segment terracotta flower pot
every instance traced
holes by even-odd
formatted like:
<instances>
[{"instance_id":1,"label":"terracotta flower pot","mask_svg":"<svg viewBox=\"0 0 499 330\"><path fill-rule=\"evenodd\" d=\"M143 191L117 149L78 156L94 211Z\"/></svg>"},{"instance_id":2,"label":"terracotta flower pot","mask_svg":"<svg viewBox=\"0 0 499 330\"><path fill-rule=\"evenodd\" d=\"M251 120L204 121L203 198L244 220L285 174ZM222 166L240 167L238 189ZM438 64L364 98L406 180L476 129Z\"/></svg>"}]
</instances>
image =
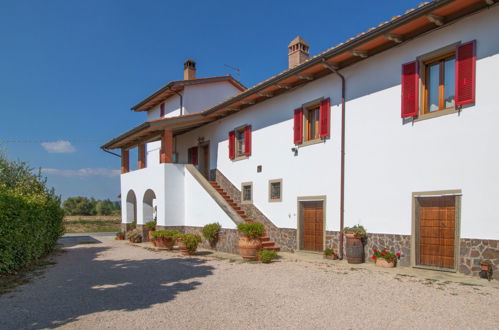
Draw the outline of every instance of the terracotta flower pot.
<instances>
[{"instance_id":1,"label":"terracotta flower pot","mask_svg":"<svg viewBox=\"0 0 499 330\"><path fill-rule=\"evenodd\" d=\"M152 233L155 231L153 230L149 230L148 233L148 237L149 241L152 241L153 238Z\"/></svg>"},{"instance_id":2,"label":"terracotta flower pot","mask_svg":"<svg viewBox=\"0 0 499 330\"><path fill-rule=\"evenodd\" d=\"M325 254L323 255L325 259L329 259L336 260L338 259L338 255L333 253L332 255L325 255Z\"/></svg>"},{"instance_id":3,"label":"terracotta flower pot","mask_svg":"<svg viewBox=\"0 0 499 330\"><path fill-rule=\"evenodd\" d=\"M171 239L157 237L155 243L156 241L156 247L168 249L166 250L172 250L175 243L175 240Z\"/></svg>"},{"instance_id":4,"label":"terracotta flower pot","mask_svg":"<svg viewBox=\"0 0 499 330\"><path fill-rule=\"evenodd\" d=\"M115 240L125 240L125 235L119 235L115 237Z\"/></svg>"},{"instance_id":5,"label":"terracotta flower pot","mask_svg":"<svg viewBox=\"0 0 499 330\"><path fill-rule=\"evenodd\" d=\"M178 247L181 253L181 254L185 255L189 255L191 254L187 248L185 244L182 240L179 239L177 242Z\"/></svg>"},{"instance_id":6,"label":"terracotta flower pot","mask_svg":"<svg viewBox=\"0 0 499 330\"><path fill-rule=\"evenodd\" d=\"M257 254L261 249L261 240L259 239L248 238L247 236L241 235L239 239L239 248L240 254L244 259L249 260L257 260Z\"/></svg>"},{"instance_id":7,"label":"terracotta flower pot","mask_svg":"<svg viewBox=\"0 0 499 330\"><path fill-rule=\"evenodd\" d=\"M388 268L394 268L396 265L396 260L394 259L393 261L389 261L383 258L377 258L375 262L375 266L377 267Z\"/></svg>"}]
</instances>

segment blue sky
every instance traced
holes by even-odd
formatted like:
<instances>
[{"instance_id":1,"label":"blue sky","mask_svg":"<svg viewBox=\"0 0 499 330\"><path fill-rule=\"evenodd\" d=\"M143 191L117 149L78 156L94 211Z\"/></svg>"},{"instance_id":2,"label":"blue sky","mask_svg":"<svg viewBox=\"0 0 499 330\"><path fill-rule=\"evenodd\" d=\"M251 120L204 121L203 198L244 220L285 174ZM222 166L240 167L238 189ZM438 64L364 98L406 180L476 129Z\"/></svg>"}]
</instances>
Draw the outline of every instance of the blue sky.
<instances>
[{"instance_id":1,"label":"blue sky","mask_svg":"<svg viewBox=\"0 0 499 330\"><path fill-rule=\"evenodd\" d=\"M0 146L10 159L22 159L35 168L42 168L51 186L64 198L77 195L116 200L119 193L119 159L100 150L99 146L121 133L143 122L146 114L129 111L131 107L169 81L183 79L183 61L192 57L197 63L197 76L204 77L235 73L224 65L240 68L241 76L234 76L249 87L287 68L287 45L298 34L310 44L310 52L312 56L411 8L417 7L419 1L406 0L358 1L194 1L56 0L46 1L0 0Z\"/></svg>"}]
</instances>

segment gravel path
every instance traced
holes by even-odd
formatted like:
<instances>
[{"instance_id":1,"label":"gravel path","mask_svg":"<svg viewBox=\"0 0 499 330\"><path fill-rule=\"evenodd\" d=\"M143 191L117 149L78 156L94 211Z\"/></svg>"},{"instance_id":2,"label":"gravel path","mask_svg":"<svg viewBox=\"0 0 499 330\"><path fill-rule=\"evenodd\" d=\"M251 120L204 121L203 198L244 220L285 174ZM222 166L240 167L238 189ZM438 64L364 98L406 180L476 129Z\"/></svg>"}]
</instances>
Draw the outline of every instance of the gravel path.
<instances>
[{"instance_id":1,"label":"gravel path","mask_svg":"<svg viewBox=\"0 0 499 330\"><path fill-rule=\"evenodd\" d=\"M497 329L499 325L499 289L428 280L365 269L353 270L343 264L282 261L268 265L244 263L206 258L183 258L176 253L156 252L132 246L108 236L93 236L94 238L67 237L62 239L66 252L57 257L57 263L46 270L44 275L10 293L0 296L0 329L43 328L100 329L108 328L149 329L254 329L267 328L320 329L343 328L366 329L409 329L413 328L450 329Z\"/></svg>"}]
</instances>

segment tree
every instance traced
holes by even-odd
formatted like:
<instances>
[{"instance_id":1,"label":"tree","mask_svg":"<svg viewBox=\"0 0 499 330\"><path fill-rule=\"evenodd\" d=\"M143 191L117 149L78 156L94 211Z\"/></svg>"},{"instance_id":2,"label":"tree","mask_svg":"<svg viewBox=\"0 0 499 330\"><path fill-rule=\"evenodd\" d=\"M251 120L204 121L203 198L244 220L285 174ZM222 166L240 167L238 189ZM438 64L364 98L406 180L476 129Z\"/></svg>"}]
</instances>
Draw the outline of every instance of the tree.
<instances>
[{"instance_id":1,"label":"tree","mask_svg":"<svg viewBox=\"0 0 499 330\"><path fill-rule=\"evenodd\" d=\"M95 205L95 213L98 215L111 215L113 212L114 205L113 204L109 199L105 200L98 200Z\"/></svg>"},{"instance_id":2,"label":"tree","mask_svg":"<svg viewBox=\"0 0 499 330\"><path fill-rule=\"evenodd\" d=\"M86 197L79 196L75 197L70 197L63 202L63 208L66 215L95 215L95 205L96 203L94 199L90 199Z\"/></svg>"}]
</instances>

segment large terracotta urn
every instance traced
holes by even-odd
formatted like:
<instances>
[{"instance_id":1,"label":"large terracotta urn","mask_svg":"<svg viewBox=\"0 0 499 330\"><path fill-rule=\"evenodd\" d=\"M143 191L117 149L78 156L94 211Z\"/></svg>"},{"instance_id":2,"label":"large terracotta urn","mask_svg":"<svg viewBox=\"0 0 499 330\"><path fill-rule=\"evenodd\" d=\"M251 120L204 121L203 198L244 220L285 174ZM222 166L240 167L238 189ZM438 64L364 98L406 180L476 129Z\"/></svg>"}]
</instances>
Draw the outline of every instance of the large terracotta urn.
<instances>
[{"instance_id":1,"label":"large terracotta urn","mask_svg":"<svg viewBox=\"0 0 499 330\"><path fill-rule=\"evenodd\" d=\"M239 239L239 250L240 254L244 259L249 260L256 260L258 259L257 255L258 253L261 249L261 240L259 239L250 238L244 235L241 235Z\"/></svg>"}]
</instances>

